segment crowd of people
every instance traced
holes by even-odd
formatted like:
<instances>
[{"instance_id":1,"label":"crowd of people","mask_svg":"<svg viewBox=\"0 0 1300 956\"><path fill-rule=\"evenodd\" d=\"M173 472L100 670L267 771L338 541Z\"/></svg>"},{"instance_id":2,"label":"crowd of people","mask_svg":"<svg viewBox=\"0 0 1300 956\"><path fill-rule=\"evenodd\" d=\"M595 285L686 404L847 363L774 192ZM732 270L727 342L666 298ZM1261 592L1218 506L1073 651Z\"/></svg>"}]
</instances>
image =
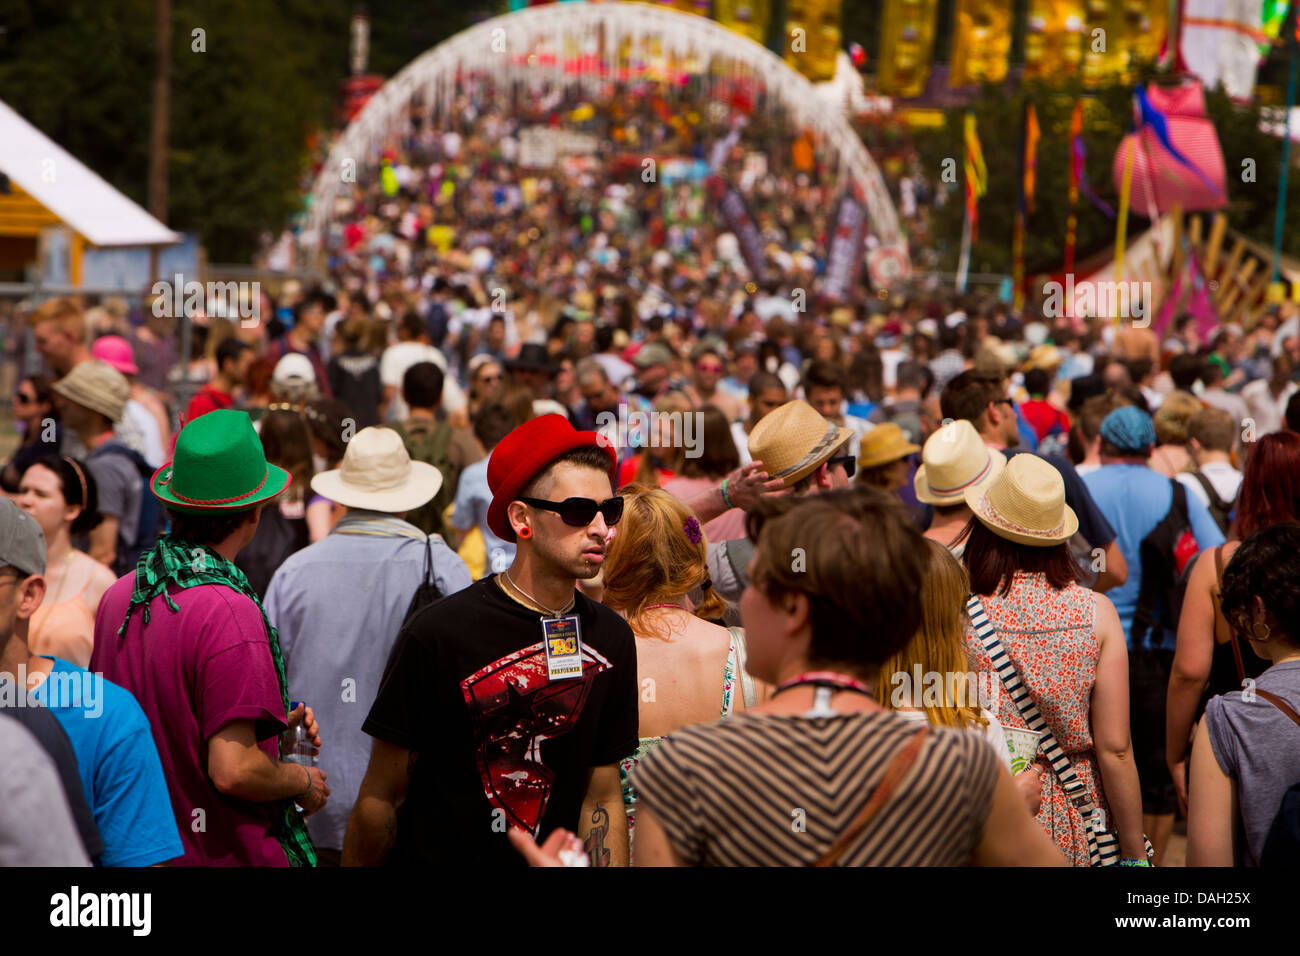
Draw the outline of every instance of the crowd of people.
<instances>
[{"instance_id":1,"label":"crowd of people","mask_svg":"<svg viewBox=\"0 0 1300 956\"><path fill-rule=\"evenodd\" d=\"M458 293L441 285L426 304L409 295L385 322L365 299L299 289L251 327L209 316L194 326L199 358L170 381L146 361L175 332L147 311L133 323L67 298L45 302L25 317L42 374L21 378L13 400L23 439L5 469L0 521L0 740L15 754L0 815L3 862L123 865L366 865L475 859L477 865L1160 864L1183 816L1188 864L1255 866L1292 858L1300 730L1300 420L1294 323L1278 313L1249 334L1227 327L1203 346L1183 321L1163 341L1148 330L1012 316L1000 303L919 300L824 318L761 309L759 294L725 314L723 337L699 315L561 315L530 342L495 333L470 346L471 327L433 329Z\"/></svg>"}]
</instances>

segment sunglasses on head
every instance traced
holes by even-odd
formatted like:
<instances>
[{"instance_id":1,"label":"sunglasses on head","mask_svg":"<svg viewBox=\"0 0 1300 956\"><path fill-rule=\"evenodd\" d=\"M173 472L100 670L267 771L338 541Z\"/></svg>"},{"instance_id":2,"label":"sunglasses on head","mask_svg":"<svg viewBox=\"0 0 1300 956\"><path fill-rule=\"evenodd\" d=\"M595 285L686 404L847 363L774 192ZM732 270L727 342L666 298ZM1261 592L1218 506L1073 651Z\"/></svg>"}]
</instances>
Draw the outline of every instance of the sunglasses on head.
<instances>
[{"instance_id":1,"label":"sunglasses on head","mask_svg":"<svg viewBox=\"0 0 1300 956\"><path fill-rule=\"evenodd\" d=\"M844 467L847 477L852 479L856 472L856 459L850 454L845 456L833 457L827 460L828 468L840 465Z\"/></svg>"},{"instance_id":2,"label":"sunglasses on head","mask_svg":"<svg viewBox=\"0 0 1300 956\"><path fill-rule=\"evenodd\" d=\"M621 519L624 508L624 499L618 495L599 502L588 498L572 497L560 502L521 496L518 500L537 508L558 513L565 524L574 527L585 527L591 523L598 511L602 516L606 525L611 526L616 525Z\"/></svg>"}]
</instances>

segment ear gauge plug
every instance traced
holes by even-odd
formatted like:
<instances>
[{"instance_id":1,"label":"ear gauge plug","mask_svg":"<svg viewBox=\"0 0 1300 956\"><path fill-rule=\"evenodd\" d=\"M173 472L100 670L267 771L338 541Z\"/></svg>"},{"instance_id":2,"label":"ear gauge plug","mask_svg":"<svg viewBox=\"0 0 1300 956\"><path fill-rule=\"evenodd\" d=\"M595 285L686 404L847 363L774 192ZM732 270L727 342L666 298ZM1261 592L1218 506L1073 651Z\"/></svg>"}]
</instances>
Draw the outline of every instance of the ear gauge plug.
<instances>
[{"instance_id":1,"label":"ear gauge plug","mask_svg":"<svg viewBox=\"0 0 1300 956\"><path fill-rule=\"evenodd\" d=\"M526 539L530 538L532 534L531 529L526 526L518 530L517 535L519 538Z\"/></svg>"}]
</instances>

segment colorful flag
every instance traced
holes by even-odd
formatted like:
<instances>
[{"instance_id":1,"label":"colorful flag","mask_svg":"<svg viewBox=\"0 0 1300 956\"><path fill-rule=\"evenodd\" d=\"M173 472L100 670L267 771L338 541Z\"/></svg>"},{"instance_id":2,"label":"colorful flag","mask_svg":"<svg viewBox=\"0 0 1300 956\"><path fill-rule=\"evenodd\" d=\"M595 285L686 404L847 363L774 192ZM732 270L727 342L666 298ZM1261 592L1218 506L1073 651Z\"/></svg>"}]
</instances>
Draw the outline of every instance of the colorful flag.
<instances>
[{"instance_id":1,"label":"colorful flag","mask_svg":"<svg viewBox=\"0 0 1300 956\"><path fill-rule=\"evenodd\" d=\"M1082 100L1076 100L1072 114L1070 128L1071 154L1068 194L1069 205L1067 219L1064 258L1064 269L1067 274L1073 273L1077 226L1076 209L1082 172L1082 118L1083 104Z\"/></svg>"},{"instance_id":2,"label":"colorful flag","mask_svg":"<svg viewBox=\"0 0 1300 956\"><path fill-rule=\"evenodd\" d=\"M1023 144L1020 158L1021 184L1015 219L1013 241L1013 283L1012 306L1014 311L1018 312L1023 308L1024 288L1024 239L1028 217L1032 213L1035 189L1036 153L1040 132L1033 103L1026 103L1023 129Z\"/></svg>"},{"instance_id":3,"label":"colorful flag","mask_svg":"<svg viewBox=\"0 0 1300 956\"><path fill-rule=\"evenodd\" d=\"M1203 183L1217 194L1222 194L1220 187L1176 147L1170 138L1168 119L1150 100L1140 85L1135 90L1135 112L1138 130L1148 129L1153 133L1163 148L1177 161L1195 174Z\"/></svg>"},{"instance_id":4,"label":"colorful flag","mask_svg":"<svg viewBox=\"0 0 1300 956\"><path fill-rule=\"evenodd\" d=\"M987 170L976 128L975 114L967 112L964 121L964 138L965 154L964 158L966 214L971 224L971 242L977 241L978 233L978 200L987 193Z\"/></svg>"}]
</instances>

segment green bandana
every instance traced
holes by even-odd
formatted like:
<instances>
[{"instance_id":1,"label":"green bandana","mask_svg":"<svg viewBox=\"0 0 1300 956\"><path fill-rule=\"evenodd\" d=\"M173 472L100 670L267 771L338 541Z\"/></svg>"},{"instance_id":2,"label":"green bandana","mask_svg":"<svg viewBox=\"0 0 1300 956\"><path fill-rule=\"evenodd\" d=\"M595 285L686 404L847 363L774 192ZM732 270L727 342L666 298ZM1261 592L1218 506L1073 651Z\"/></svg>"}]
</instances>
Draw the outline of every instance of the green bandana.
<instances>
[{"instance_id":1,"label":"green bandana","mask_svg":"<svg viewBox=\"0 0 1300 956\"><path fill-rule=\"evenodd\" d=\"M289 713L289 698L283 658L276 629L269 621L258 597L239 568L208 547L192 545L175 540L169 533L160 536L155 547L141 556L136 569L133 590L125 619L117 633L124 636L132 614L138 608L142 609L143 621L147 626L150 616L149 603L161 594L172 612L180 610L168 592L168 584L173 583L181 589L202 585L220 585L228 587L246 596L257 606L265 625L285 713ZM317 860L303 817L294 808L292 799L283 802L276 835L291 866L316 866Z\"/></svg>"}]
</instances>

